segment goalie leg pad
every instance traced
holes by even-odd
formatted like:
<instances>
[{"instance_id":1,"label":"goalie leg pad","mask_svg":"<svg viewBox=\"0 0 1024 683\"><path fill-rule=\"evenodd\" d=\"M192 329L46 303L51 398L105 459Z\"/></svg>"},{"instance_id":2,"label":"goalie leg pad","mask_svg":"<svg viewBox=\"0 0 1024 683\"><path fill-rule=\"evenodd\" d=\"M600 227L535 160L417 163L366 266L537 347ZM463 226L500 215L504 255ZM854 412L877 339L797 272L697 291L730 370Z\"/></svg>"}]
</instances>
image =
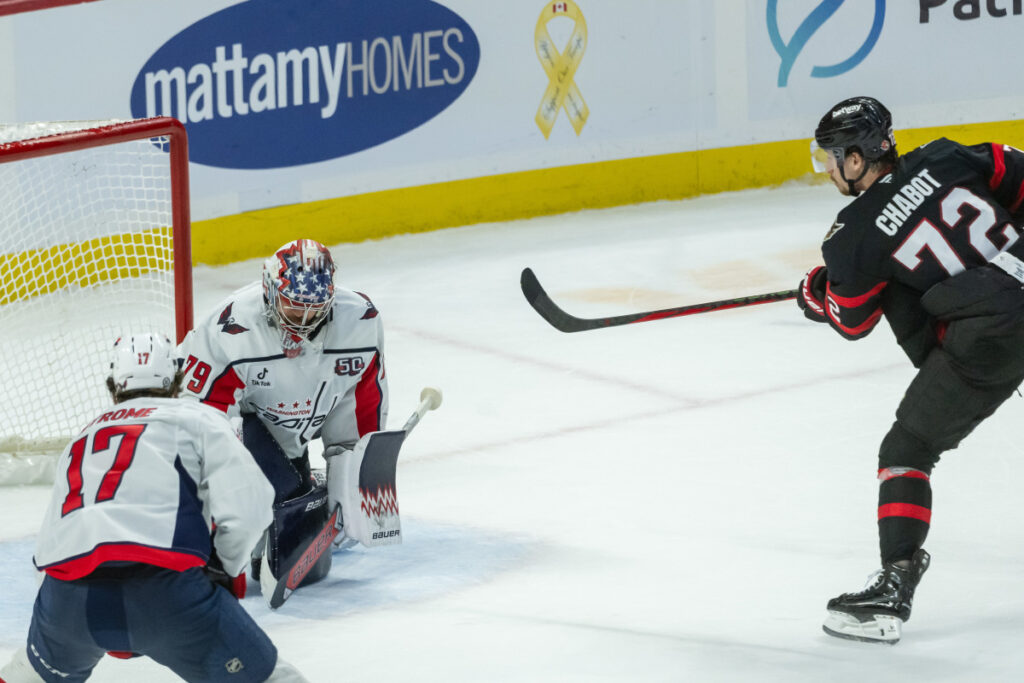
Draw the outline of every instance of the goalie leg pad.
<instances>
[{"instance_id":1,"label":"goalie leg pad","mask_svg":"<svg viewBox=\"0 0 1024 683\"><path fill-rule=\"evenodd\" d=\"M263 559L273 576L278 579L294 565L302 551L319 533L324 527L330 515L326 486L320 485L305 494L282 503L275 504L273 508L273 520L267 532L266 552ZM323 554L306 576L300 585L309 585L326 577L331 567L331 553L327 552Z\"/></svg>"}]
</instances>

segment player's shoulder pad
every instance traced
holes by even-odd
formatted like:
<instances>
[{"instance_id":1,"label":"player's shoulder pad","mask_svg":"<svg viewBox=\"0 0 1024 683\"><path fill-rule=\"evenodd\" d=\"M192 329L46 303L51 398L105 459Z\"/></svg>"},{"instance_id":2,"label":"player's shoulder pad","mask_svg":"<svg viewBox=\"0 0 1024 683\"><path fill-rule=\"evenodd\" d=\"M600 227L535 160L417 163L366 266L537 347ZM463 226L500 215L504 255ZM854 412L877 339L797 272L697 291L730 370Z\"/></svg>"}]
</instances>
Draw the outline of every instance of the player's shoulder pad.
<instances>
[{"instance_id":1,"label":"player's shoulder pad","mask_svg":"<svg viewBox=\"0 0 1024 683\"><path fill-rule=\"evenodd\" d=\"M860 258L868 242L876 241L874 221L876 201L857 202L866 196L862 195L841 210L825 233L821 245L822 256L828 268L830 281L835 275L841 278L849 266Z\"/></svg>"},{"instance_id":2,"label":"player's shoulder pad","mask_svg":"<svg viewBox=\"0 0 1024 683\"><path fill-rule=\"evenodd\" d=\"M177 409L181 410L186 419L193 421L197 424L201 422L207 428L233 430L226 413L210 405L189 398L179 397L175 402Z\"/></svg>"},{"instance_id":3,"label":"player's shoulder pad","mask_svg":"<svg viewBox=\"0 0 1024 683\"><path fill-rule=\"evenodd\" d=\"M336 288L333 309L334 316L346 319L370 320L379 317L379 311L368 296L360 292L340 288Z\"/></svg>"},{"instance_id":4,"label":"player's shoulder pad","mask_svg":"<svg viewBox=\"0 0 1024 683\"><path fill-rule=\"evenodd\" d=\"M966 145L944 137L939 137L914 149L900 157L900 162L907 171L906 175L911 176L915 174L920 167L965 160L976 161L975 157L979 155L991 157L991 145L987 143L976 145Z\"/></svg>"},{"instance_id":5,"label":"player's shoulder pad","mask_svg":"<svg viewBox=\"0 0 1024 683\"><path fill-rule=\"evenodd\" d=\"M203 321L202 326L208 327L212 332L233 336L248 332L257 326L265 323L264 306L262 295L262 288L259 282L254 282L234 292L216 305Z\"/></svg>"},{"instance_id":6,"label":"player's shoulder pad","mask_svg":"<svg viewBox=\"0 0 1024 683\"><path fill-rule=\"evenodd\" d=\"M907 156L921 154L929 154L937 152L947 151L953 148L963 147L963 145L948 138L944 137L938 137L915 148L903 156Z\"/></svg>"},{"instance_id":7,"label":"player's shoulder pad","mask_svg":"<svg viewBox=\"0 0 1024 683\"><path fill-rule=\"evenodd\" d=\"M856 239L854 233L858 233L860 224L869 220L873 221L873 213L867 205L874 203L869 200L861 201L865 198L866 192L841 209L823 237L823 249L826 244L843 242L848 239Z\"/></svg>"},{"instance_id":8,"label":"player's shoulder pad","mask_svg":"<svg viewBox=\"0 0 1024 683\"><path fill-rule=\"evenodd\" d=\"M823 238L822 242L827 242L838 233L841 229L845 227L845 223L840 221L838 219L833 222L829 229Z\"/></svg>"}]
</instances>

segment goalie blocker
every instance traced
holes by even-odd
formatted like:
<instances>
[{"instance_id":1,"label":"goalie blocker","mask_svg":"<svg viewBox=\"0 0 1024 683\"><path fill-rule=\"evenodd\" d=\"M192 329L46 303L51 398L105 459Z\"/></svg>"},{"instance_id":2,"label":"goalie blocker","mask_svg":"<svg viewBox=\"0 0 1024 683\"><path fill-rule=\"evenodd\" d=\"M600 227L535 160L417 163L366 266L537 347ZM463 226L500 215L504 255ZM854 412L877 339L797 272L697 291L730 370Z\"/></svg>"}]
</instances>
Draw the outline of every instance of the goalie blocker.
<instances>
[{"instance_id":1,"label":"goalie blocker","mask_svg":"<svg viewBox=\"0 0 1024 683\"><path fill-rule=\"evenodd\" d=\"M368 547L401 543L401 525L395 485L398 455L406 434L404 430L375 432L364 436L353 450L338 449L325 453L327 464L327 488L330 510L339 507L344 511L342 532L335 540L335 546L340 545L347 537Z\"/></svg>"},{"instance_id":2,"label":"goalie blocker","mask_svg":"<svg viewBox=\"0 0 1024 683\"><path fill-rule=\"evenodd\" d=\"M268 531L267 548L259 574L261 589L271 608L277 609L298 587L323 579L331 567L330 545L339 546L348 538L369 547L402 543L402 537L396 486L397 461L405 438L426 412L440 406L441 394L437 389L427 388L421 392L421 403L401 430L372 432L363 436L352 450L330 446L324 454L327 462L326 486L320 485L304 496L275 506L275 522ZM300 526L289 526L296 518L278 525L278 514L301 517ZM286 546L278 541L280 529L287 529L291 542Z\"/></svg>"}]
</instances>

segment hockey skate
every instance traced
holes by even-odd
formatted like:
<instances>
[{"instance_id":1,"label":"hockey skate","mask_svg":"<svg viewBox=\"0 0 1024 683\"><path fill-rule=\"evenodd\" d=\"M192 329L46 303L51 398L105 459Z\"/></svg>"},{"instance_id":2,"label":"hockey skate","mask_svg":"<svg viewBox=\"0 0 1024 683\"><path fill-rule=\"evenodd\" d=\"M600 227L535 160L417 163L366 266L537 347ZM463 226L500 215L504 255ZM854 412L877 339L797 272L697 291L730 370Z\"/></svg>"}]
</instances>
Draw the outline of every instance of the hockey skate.
<instances>
[{"instance_id":1,"label":"hockey skate","mask_svg":"<svg viewBox=\"0 0 1024 683\"><path fill-rule=\"evenodd\" d=\"M829 601L827 605L828 614L822 629L828 634L837 637L861 641L894 644L900 640L902 624L909 620L914 592L930 561L930 554L919 548L911 558L909 566L905 568L893 563L888 563L875 573L864 590L854 593L845 593Z\"/></svg>"}]
</instances>

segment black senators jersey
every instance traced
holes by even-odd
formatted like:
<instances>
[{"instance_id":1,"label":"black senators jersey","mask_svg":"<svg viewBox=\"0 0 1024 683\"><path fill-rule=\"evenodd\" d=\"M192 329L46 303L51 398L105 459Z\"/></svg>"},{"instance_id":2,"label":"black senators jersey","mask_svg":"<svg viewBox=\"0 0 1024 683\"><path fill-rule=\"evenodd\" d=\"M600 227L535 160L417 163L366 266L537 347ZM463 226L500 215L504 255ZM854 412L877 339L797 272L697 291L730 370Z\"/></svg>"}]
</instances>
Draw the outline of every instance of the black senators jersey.
<instances>
[{"instance_id":1,"label":"black senators jersey","mask_svg":"<svg viewBox=\"0 0 1024 683\"><path fill-rule=\"evenodd\" d=\"M870 332L883 314L911 359L917 361L905 342L912 337L919 337L930 322L920 302L921 296L935 284L968 269L981 266L1005 250L1024 253L1024 241L1017 245L1024 212L1024 153L1012 147L996 144L962 145L942 137L901 156L890 174L883 176L839 213L821 248L827 270L826 315L830 324L847 339L859 339Z\"/></svg>"}]
</instances>

